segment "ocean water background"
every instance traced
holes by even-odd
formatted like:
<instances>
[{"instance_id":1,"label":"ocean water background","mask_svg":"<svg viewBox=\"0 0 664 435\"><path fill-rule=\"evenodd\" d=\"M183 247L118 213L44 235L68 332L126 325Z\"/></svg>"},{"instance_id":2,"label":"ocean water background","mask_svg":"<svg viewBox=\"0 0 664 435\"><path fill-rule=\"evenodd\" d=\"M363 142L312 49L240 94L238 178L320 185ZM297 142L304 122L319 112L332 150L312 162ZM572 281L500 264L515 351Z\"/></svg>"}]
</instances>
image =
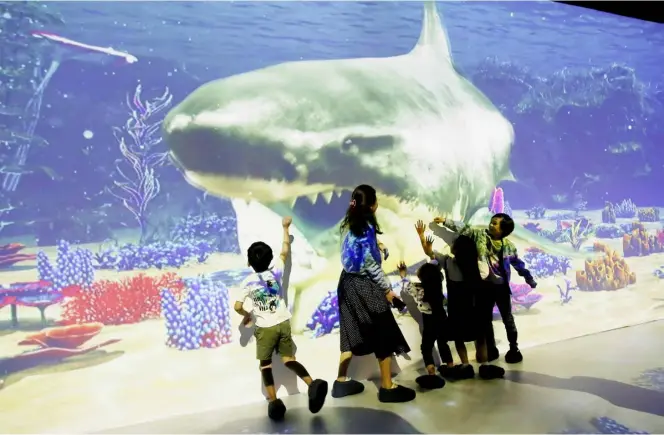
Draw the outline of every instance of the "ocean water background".
<instances>
[{"instance_id":1,"label":"ocean water background","mask_svg":"<svg viewBox=\"0 0 664 435\"><path fill-rule=\"evenodd\" d=\"M168 85L176 103L204 82L287 61L400 55L410 51L419 36L423 11L421 2L149 2L137 1L93 2L45 2L45 7L62 13L67 25L48 30L77 41L124 50L140 58L134 65L96 64L75 60L65 61L47 89L37 132L53 145L30 157L30 163L52 166L63 178L56 183L39 174L24 176L18 192L27 218L46 214L65 205L77 208L94 208L115 200L102 191L111 184L114 160L120 157L111 127L122 125L126 118L125 95L132 92L138 82L144 84L144 97L156 97ZM455 65L469 77L480 62L490 56L529 69L534 75L543 77L566 68L571 71L622 64L634 69L649 93L664 101L664 94L657 94L664 81L664 26L550 2L439 2L439 8L450 38ZM664 165L653 164L647 177L601 189L614 192L613 202L631 196L642 205L660 205L663 198L654 187L664 183ZM160 173L165 192L180 192L169 184L185 186L180 175L171 167ZM541 127L522 123L516 126L517 139ZM530 198L520 205L511 197L514 206L527 207L551 198ZM526 158L512 161L515 171L530 164ZM583 175L585 161L570 162L578 174ZM649 140L656 141L664 137L661 130L652 129ZM92 140L82 137L85 129L94 133ZM516 190L518 196L530 194L528 190ZM542 175L555 180L556 173Z\"/></svg>"}]
</instances>

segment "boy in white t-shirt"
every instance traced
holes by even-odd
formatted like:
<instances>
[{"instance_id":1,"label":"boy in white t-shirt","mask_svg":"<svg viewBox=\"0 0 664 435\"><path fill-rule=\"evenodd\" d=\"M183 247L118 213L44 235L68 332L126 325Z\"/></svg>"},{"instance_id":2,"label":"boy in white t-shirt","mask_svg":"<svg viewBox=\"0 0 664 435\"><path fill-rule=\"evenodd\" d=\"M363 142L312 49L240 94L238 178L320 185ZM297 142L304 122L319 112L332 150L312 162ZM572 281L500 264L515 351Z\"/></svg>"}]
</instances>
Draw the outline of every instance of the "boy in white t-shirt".
<instances>
[{"instance_id":1,"label":"boy in white t-shirt","mask_svg":"<svg viewBox=\"0 0 664 435\"><path fill-rule=\"evenodd\" d=\"M289 228L293 219L285 216L282 221L283 231L282 251L272 267L273 255L272 249L265 242L255 242L248 249L248 264L255 271L242 282L242 294L236 299L234 310L244 317L243 324L248 327L252 320L251 316L253 312L256 327L255 334L257 350L257 358L260 362L259 366L269 402L268 414L271 419L278 420L282 419L286 411L285 404L277 398L272 369L272 356L275 351L279 354L286 367L292 371L308 385L309 408L312 413L319 412L325 401L328 388L327 382L319 379L313 380L306 369L295 359L295 348L292 338L290 320L291 316L283 296L282 284L285 261L290 251L290 239ZM247 298L251 301L253 308L251 313L244 310L243 306Z\"/></svg>"}]
</instances>

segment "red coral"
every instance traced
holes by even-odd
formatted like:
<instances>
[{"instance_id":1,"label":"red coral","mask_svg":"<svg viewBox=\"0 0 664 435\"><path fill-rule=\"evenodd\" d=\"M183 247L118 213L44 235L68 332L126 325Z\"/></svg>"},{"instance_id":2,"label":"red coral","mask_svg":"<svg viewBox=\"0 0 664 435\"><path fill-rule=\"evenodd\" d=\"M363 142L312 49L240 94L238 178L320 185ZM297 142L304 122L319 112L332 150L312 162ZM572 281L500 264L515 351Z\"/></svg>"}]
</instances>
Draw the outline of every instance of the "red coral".
<instances>
[{"instance_id":1,"label":"red coral","mask_svg":"<svg viewBox=\"0 0 664 435\"><path fill-rule=\"evenodd\" d=\"M10 267L18 262L32 260L36 260L36 255L32 254L20 254L17 252L25 248L25 246L19 243L11 243L4 245L0 245L0 269L4 269Z\"/></svg>"},{"instance_id":2,"label":"red coral","mask_svg":"<svg viewBox=\"0 0 664 435\"><path fill-rule=\"evenodd\" d=\"M141 274L118 281L103 280L95 282L90 289L79 290L75 296L67 299L63 305L62 316L63 323L67 324L97 322L107 325L114 325L136 323L148 319L159 318L161 313L160 290L167 287L175 294L178 299L182 297L185 287L180 278L174 273L166 273L157 277Z\"/></svg>"}]
</instances>

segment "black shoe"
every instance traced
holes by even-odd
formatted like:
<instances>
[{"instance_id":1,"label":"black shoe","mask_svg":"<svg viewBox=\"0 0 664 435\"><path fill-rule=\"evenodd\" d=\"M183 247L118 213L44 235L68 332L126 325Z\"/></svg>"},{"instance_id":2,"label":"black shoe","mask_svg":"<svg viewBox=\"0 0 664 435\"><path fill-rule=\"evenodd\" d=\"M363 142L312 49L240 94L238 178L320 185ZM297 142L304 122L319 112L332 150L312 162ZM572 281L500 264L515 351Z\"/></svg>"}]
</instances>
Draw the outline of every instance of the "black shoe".
<instances>
[{"instance_id":1,"label":"black shoe","mask_svg":"<svg viewBox=\"0 0 664 435\"><path fill-rule=\"evenodd\" d=\"M481 365L479 369L479 377L485 380L489 380L503 378L505 374L505 370L499 366L491 365Z\"/></svg>"},{"instance_id":2,"label":"black shoe","mask_svg":"<svg viewBox=\"0 0 664 435\"><path fill-rule=\"evenodd\" d=\"M488 362L491 362L496 360L500 357L499 350L495 347L488 349L488 353L487 358L488 356Z\"/></svg>"},{"instance_id":3,"label":"black shoe","mask_svg":"<svg viewBox=\"0 0 664 435\"><path fill-rule=\"evenodd\" d=\"M322 408L325 402L328 390L328 384L325 380L315 379L311 384L308 389L309 407L310 412L315 414L319 412Z\"/></svg>"},{"instance_id":4,"label":"black shoe","mask_svg":"<svg viewBox=\"0 0 664 435\"><path fill-rule=\"evenodd\" d=\"M415 399L416 395L415 390L399 385L394 388L388 389L380 388L378 395L379 401L385 403L401 403L411 401Z\"/></svg>"},{"instance_id":5,"label":"black shoe","mask_svg":"<svg viewBox=\"0 0 664 435\"><path fill-rule=\"evenodd\" d=\"M284 404L281 399L277 399L269 403L268 408L268 415L271 420L279 421L283 419L286 412L286 408Z\"/></svg>"},{"instance_id":6,"label":"black shoe","mask_svg":"<svg viewBox=\"0 0 664 435\"><path fill-rule=\"evenodd\" d=\"M475 377L475 373L472 365L468 364L464 365L465 364L461 364L454 367L454 375L458 380L462 380L471 379Z\"/></svg>"},{"instance_id":7,"label":"black shoe","mask_svg":"<svg viewBox=\"0 0 664 435\"><path fill-rule=\"evenodd\" d=\"M428 375L419 376L416 380L417 383L421 388L430 390L433 389L439 389L445 387L445 380L437 375L432 375L426 374Z\"/></svg>"},{"instance_id":8,"label":"black shoe","mask_svg":"<svg viewBox=\"0 0 664 435\"><path fill-rule=\"evenodd\" d=\"M362 393L364 390L364 385L358 381L350 379L343 382L336 380L333 385L332 394L331 392L332 397L337 398L341 398L358 394Z\"/></svg>"},{"instance_id":9,"label":"black shoe","mask_svg":"<svg viewBox=\"0 0 664 435\"><path fill-rule=\"evenodd\" d=\"M514 364L519 363L523 361L523 357L520 351L517 347L511 347L509 351L506 353L505 357L505 361L509 364Z\"/></svg>"}]
</instances>

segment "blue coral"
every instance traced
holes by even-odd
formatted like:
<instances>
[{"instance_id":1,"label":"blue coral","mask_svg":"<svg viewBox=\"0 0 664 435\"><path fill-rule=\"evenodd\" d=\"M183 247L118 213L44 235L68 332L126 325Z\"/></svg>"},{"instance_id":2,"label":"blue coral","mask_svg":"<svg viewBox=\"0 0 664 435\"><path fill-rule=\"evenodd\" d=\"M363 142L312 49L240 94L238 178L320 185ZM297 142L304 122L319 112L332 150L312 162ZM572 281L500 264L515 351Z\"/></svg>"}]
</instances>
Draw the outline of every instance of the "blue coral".
<instances>
[{"instance_id":1,"label":"blue coral","mask_svg":"<svg viewBox=\"0 0 664 435\"><path fill-rule=\"evenodd\" d=\"M522 258L531 272L536 277L545 277L554 275L559 273L566 274L571 267L571 263L570 259L564 256L553 255L545 252L538 248L528 248Z\"/></svg>"},{"instance_id":2,"label":"blue coral","mask_svg":"<svg viewBox=\"0 0 664 435\"><path fill-rule=\"evenodd\" d=\"M530 209L525 211L526 214L529 218L534 219L543 219L546 213L546 208L540 205L536 206L535 206Z\"/></svg>"},{"instance_id":3,"label":"blue coral","mask_svg":"<svg viewBox=\"0 0 664 435\"><path fill-rule=\"evenodd\" d=\"M561 433L565 434L647 434L650 432L644 431L634 430L624 425L619 423L615 420L605 416L601 417L593 418L590 422L598 432L592 432L587 430L577 429L566 430Z\"/></svg>"},{"instance_id":4,"label":"blue coral","mask_svg":"<svg viewBox=\"0 0 664 435\"><path fill-rule=\"evenodd\" d=\"M89 250L82 248L78 248L72 247L70 243L64 240L60 240L57 245L57 250L55 266L50 262L48 257L44 251L39 251L37 255L37 267L39 279L45 281L52 283L53 289L59 291L66 287L74 285L84 288L89 288L94 281L93 253Z\"/></svg>"},{"instance_id":5,"label":"blue coral","mask_svg":"<svg viewBox=\"0 0 664 435\"><path fill-rule=\"evenodd\" d=\"M183 280L186 286L184 300L179 302L175 294L169 289L161 289L161 299L162 313L165 320L166 334L166 344L179 350L191 350L203 348L213 348L230 342L232 336L230 316L230 301L228 289L220 282L204 277Z\"/></svg>"},{"instance_id":6,"label":"blue coral","mask_svg":"<svg viewBox=\"0 0 664 435\"><path fill-rule=\"evenodd\" d=\"M175 241L184 242L189 242L208 241L215 251L223 252L240 253L237 235L237 222L235 216L221 216L215 213L208 213L210 214L198 215L190 214L180 219L174 227L171 233L171 239Z\"/></svg>"},{"instance_id":7,"label":"blue coral","mask_svg":"<svg viewBox=\"0 0 664 435\"><path fill-rule=\"evenodd\" d=\"M319 337L330 333L335 329L339 328L339 312L337 292L336 290L329 292L314 312L312 316L307 324L307 328L313 331L315 337Z\"/></svg>"},{"instance_id":8,"label":"blue coral","mask_svg":"<svg viewBox=\"0 0 664 435\"><path fill-rule=\"evenodd\" d=\"M186 242L159 242L143 245L128 244L120 246L116 245L102 249L95 255L95 259L100 269L114 269L120 271L143 270L153 268L159 269L168 268L178 268L193 260L199 263L204 263L207 259L216 249L207 241L188 241Z\"/></svg>"}]
</instances>

